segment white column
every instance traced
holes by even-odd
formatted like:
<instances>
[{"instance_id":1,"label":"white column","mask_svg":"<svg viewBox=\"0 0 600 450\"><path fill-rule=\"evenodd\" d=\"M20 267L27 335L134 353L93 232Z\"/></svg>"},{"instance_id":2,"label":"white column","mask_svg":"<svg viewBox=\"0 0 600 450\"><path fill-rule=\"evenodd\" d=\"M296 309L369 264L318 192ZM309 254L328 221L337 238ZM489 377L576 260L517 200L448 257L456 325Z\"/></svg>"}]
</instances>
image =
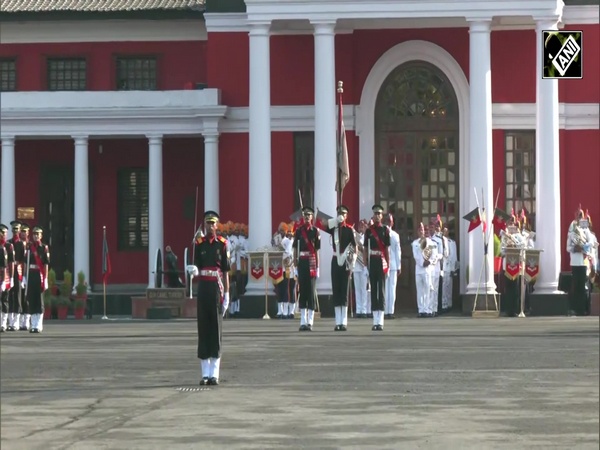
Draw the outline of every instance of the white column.
<instances>
[{"instance_id":1,"label":"white column","mask_svg":"<svg viewBox=\"0 0 600 450\"><path fill-rule=\"evenodd\" d=\"M335 49L335 21L323 22L312 22L314 29L315 77L315 144L314 203L313 207L331 216L336 216L337 197L335 189L337 160L336 155L336 134L337 130L336 107ZM331 292L331 273L330 264L333 253L328 233L321 233L322 243L320 254L320 278L317 282L317 289L320 294L326 294Z\"/></svg>"},{"instance_id":2,"label":"white column","mask_svg":"<svg viewBox=\"0 0 600 450\"><path fill-rule=\"evenodd\" d=\"M73 136L75 145L74 166L74 233L75 237L74 246L74 270L73 279L77 281L77 275L81 270L84 274L89 286L89 263L90 259L89 224L89 195L88 136Z\"/></svg>"},{"instance_id":3,"label":"white column","mask_svg":"<svg viewBox=\"0 0 600 450\"><path fill-rule=\"evenodd\" d=\"M271 141L270 96L270 23L252 23L249 34L249 65L250 69L249 78L249 209L248 236L248 250L253 251L259 248L270 245L272 233ZM256 282L250 275L246 295L264 295L264 282Z\"/></svg>"},{"instance_id":4,"label":"white column","mask_svg":"<svg viewBox=\"0 0 600 450\"><path fill-rule=\"evenodd\" d=\"M537 54L536 101L537 106L536 117L536 231L536 248L544 250L540 256L540 272L535 289L537 294L558 293L558 279L561 268L560 194L559 117L558 79L542 79L542 30L557 30L557 19L536 21L536 50Z\"/></svg>"},{"instance_id":5,"label":"white column","mask_svg":"<svg viewBox=\"0 0 600 450\"><path fill-rule=\"evenodd\" d=\"M15 140L14 136L1 136L2 148L2 160L1 183L0 188L1 196L0 200L1 204L0 217L0 222L8 226L11 221L16 220L16 208L15 161Z\"/></svg>"},{"instance_id":6,"label":"white column","mask_svg":"<svg viewBox=\"0 0 600 450\"><path fill-rule=\"evenodd\" d=\"M491 74L491 49L490 42L491 20L479 20L470 22L470 53L469 70L470 92L470 139L469 164L471 168L469 178L469 204L462 206L465 214L476 206L475 188L480 206L485 206L488 230L491 231L494 207L493 182L492 121ZM482 229L481 227L469 233L468 265L469 269L469 282L467 288L467 294L484 293L494 293L496 289L493 276L493 241L491 237L487 257L487 271L481 272L481 268L484 267L484 249ZM465 221L461 226L467 226Z\"/></svg>"},{"instance_id":7,"label":"white column","mask_svg":"<svg viewBox=\"0 0 600 450\"><path fill-rule=\"evenodd\" d=\"M156 257L157 249L160 249L164 257L163 240L163 180L162 157L162 135L148 135L149 145L149 235L149 288L155 288L154 272L156 261Z\"/></svg>"},{"instance_id":8,"label":"white column","mask_svg":"<svg viewBox=\"0 0 600 450\"><path fill-rule=\"evenodd\" d=\"M219 205L219 173L218 150L218 135L208 134L204 136L204 150L205 154L204 161L205 166L204 195L204 209L216 211L220 214Z\"/></svg>"}]
</instances>

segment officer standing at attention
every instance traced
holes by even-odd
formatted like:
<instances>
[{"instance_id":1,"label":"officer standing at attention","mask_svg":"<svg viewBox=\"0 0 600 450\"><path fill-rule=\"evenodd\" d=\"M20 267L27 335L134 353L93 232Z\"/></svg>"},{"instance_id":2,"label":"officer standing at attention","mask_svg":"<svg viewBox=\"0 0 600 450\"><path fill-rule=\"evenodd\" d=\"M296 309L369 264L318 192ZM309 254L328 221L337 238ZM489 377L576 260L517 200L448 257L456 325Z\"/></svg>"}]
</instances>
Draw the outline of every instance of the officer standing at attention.
<instances>
[{"instance_id":1,"label":"officer standing at attention","mask_svg":"<svg viewBox=\"0 0 600 450\"><path fill-rule=\"evenodd\" d=\"M198 341L197 355L201 362L202 378L199 385L218 385L219 381L221 354L222 350L222 320L229 304L229 282L230 256L226 238L217 235L217 224L220 216L214 211L205 211L204 218L206 235L197 239L194 250L194 264L187 267L192 276L199 278L197 294L197 319Z\"/></svg>"},{"instance_id":2,"label":"officer standing at attention","mask_svg":"<svg viewBox=\"0 0 600 450\"><path fill-rule=\"evenodd\" d=\"M389 228L382 225L383 211L383 207L377 204L372 207L373 214L373 224L365 231L364 242L363 259L367 264L371 289L371 305L373 316L373 331L383 331L385 303L385 281L389 267L389 259L390 235Z\"/></svg>"}]
</instances>

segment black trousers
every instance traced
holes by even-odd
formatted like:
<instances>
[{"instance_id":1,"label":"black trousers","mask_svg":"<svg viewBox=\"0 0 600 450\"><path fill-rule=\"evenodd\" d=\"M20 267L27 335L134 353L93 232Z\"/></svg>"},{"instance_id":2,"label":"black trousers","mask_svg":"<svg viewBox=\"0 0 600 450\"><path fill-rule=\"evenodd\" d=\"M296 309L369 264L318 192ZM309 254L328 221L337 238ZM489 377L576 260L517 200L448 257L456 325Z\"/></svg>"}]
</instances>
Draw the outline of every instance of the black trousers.
<instances>
[{"instance_id":1,"label":"black trousers","mask_svg":"<svg viewBox=\"0 0 600 450\"><path fill-rule=\"evenodd\" d=\"M24 296L24 292L22 288L20 283L18 274L15 269L15 274L13 278L13 287L10 289L8 299L8 313L28 313L27 302L22 300Z\"/></svg>"},{"instance_id":2,"label":"black trousers","mask_svg":"<svg viewBox=\"0 0 600 450\"><path fill-rule=\"evenodd\" d=\"M298 274L299 298L299 307L302 309L306 309L315 310L316 304L316 278L312 278L310 275L310 269L309 260L307 259L300 258L298 262L298 268L297 266Z\"/></svg>"},{"instance_id":3,"label":"black trousers","mask_svg":"<svg viewBox=\"0 0 600 450\"><path fill-rule=\"evenodd\" d=\"M371 311L385 311L385 275L383 271L383 266L381 258L375 257L369 257L369 279L371 290Z\"/></svg>"},{"instance_id":4,"label":"black trousers","mask_svg":"<svg viewBox=\"0 0 600 450\"><path fill-rule=\"evenodd\" d=\"M9 311L9 290L7 290L0 293L1 311L3 313L8 313Z\"/></svg>"},{"instance_id":5,"label":"black trousers","mask_svg":"<svg viewBox=\"0 0 600 450\"><path fill-rule=\"evenodd\" d=\"M503 300L505 304L505 310L508 316L514 316L520 314L520 288L521 278L519 275L516 279L512 280L505 278L505 286Z\"/></svg>"},{"instance_id":6,"label":"black trousers","mask_svg":"<svg viewBox=\"0 0 600 450\"><path fill-rule=\"evenodd\" d=\"M587 279L586 270L586 266L571 266L572 276L572 281L570 297L570 309L578 315L584 315L587 309L587 302L586 283Z\"/></svg>"},{"instance_id":7,"label":"black trousers","mask_svg":"<svg viewBox=\"0 0 600 450\"><path fill-rule=\"evenodd\" d=\"M198 342L197 355L199 359L218 358L221 356L222 325L223 306L221 302L221 295L216 281L200 280L198 286L197 309L197 320Z\"/></svg>"},{"instance_id":8,"label":"black trousers","mask_svg":"<svg viewBox=\"0 0 600 450\"><path fill-rule=\"evenodd\" d=\"M44 310L44 306L42 297L43 293L41 281L41 275L39 270L29 269L29 276L27 280L27 291L26 302L28 306L27 311L28 314L43 314Z\"/></svg>"},{"instance_id":9,"label":"black trousers","mask_svg":"<svg viewBox=\"0 0 600 450\"><path fill-rule=\"evenodd\" d=\"M334 307L339 306L347 306L349 293L348 289L349 283L349 272L346 267L345 263L340 267L334 254L331 263L332 294L332 300Z\"/></svg>"}]
</instances>

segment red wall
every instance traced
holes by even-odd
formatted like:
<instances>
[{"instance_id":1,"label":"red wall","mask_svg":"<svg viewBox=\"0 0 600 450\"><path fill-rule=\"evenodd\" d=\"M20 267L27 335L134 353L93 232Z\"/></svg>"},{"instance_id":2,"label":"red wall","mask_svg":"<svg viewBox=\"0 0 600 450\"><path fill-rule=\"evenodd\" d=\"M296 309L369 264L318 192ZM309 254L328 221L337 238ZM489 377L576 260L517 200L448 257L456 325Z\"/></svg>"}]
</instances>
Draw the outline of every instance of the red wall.
<instances>
[{"instance_id":1,"label":"red wall","mask_svg":"<svg viewBox=\"0 0 600 450\"><path fill-rule=\"evenodd\" d=\"M207 51L207 82L209 88L219 88L222 92L221 99L222 103L231 106L247 106L249 101L249 38L247 33L209 33Z\"/></svg>"},{"instance_id":2,"label":"red wall","mask_svg":"<svg viewBox=\"0 0 600 450\"><path fill-rule=\"evenodd\" d=\"M17 57L17 91L47 91L46 57L83 57L87 59L88 91L116 90L116 56L131 56L147 55L158 56L158 82L159 90L181 90L187 82L206 82L206 41L170 41L168 42L117 42L79 43L1 44L0 49L0 57Z\"/></svg>"},{"instance_id":3,"label":"red wall","mask_svg":"<svg viewBox=\"0 0 600 450\"><path fill-rule=\"evenodd\" d=\"M575 30L583 32L582 51L583 63L582 67L583 71L583 78L579 80L559 80L559 101L569 103L596 103L600 102L600 59L598 56L600 53L600 27L597 23L596 25L570 25L565 27L565 30Z\"/></svg>"}]
</instances>

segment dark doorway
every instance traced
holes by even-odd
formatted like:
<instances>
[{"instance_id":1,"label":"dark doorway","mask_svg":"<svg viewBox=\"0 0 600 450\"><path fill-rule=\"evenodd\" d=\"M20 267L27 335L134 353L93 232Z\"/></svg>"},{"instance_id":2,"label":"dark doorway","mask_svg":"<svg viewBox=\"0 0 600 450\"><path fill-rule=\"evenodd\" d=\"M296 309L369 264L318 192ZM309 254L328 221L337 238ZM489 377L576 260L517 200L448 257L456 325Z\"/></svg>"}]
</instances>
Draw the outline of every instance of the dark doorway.
<instances>
[{"instance_id":1,"label":"dark doorway","mask_svg":"<svg viewBox=\"0 0 600 450\"><path fill-rule=\"evenodd\" d=\"M74 228L74 181L73 168L69 166L45 166L42 171L40 189L40 209L39 222L44 230L43 241L50 247L50 268L55 270L57 280L62 280L64 271L68 270L73 274L74 255L73 257L74 236L73 232Z\"/></svg>"},{"instance_id":2,"label":"dark doorway","mask_svg":"<svg viewBox=\"0 0 600 450\"><path fill-rule=\"evenodd\" d=\"M376 197L381 205L394 216L397 231L400 236L402 253L402 272L398 280L396 307L399 311L412 312L416 310L415 270L411 244L416 237L416 230L421 221L426 225L439 214L454 240L458 238L457 227L459 177L459 126L458 105L453 87L445 76L436 66L420 61L413 61L400 66L391 73L383 84L378 95L375 114L376 158Z\"/></svg>"}]
</instances>

